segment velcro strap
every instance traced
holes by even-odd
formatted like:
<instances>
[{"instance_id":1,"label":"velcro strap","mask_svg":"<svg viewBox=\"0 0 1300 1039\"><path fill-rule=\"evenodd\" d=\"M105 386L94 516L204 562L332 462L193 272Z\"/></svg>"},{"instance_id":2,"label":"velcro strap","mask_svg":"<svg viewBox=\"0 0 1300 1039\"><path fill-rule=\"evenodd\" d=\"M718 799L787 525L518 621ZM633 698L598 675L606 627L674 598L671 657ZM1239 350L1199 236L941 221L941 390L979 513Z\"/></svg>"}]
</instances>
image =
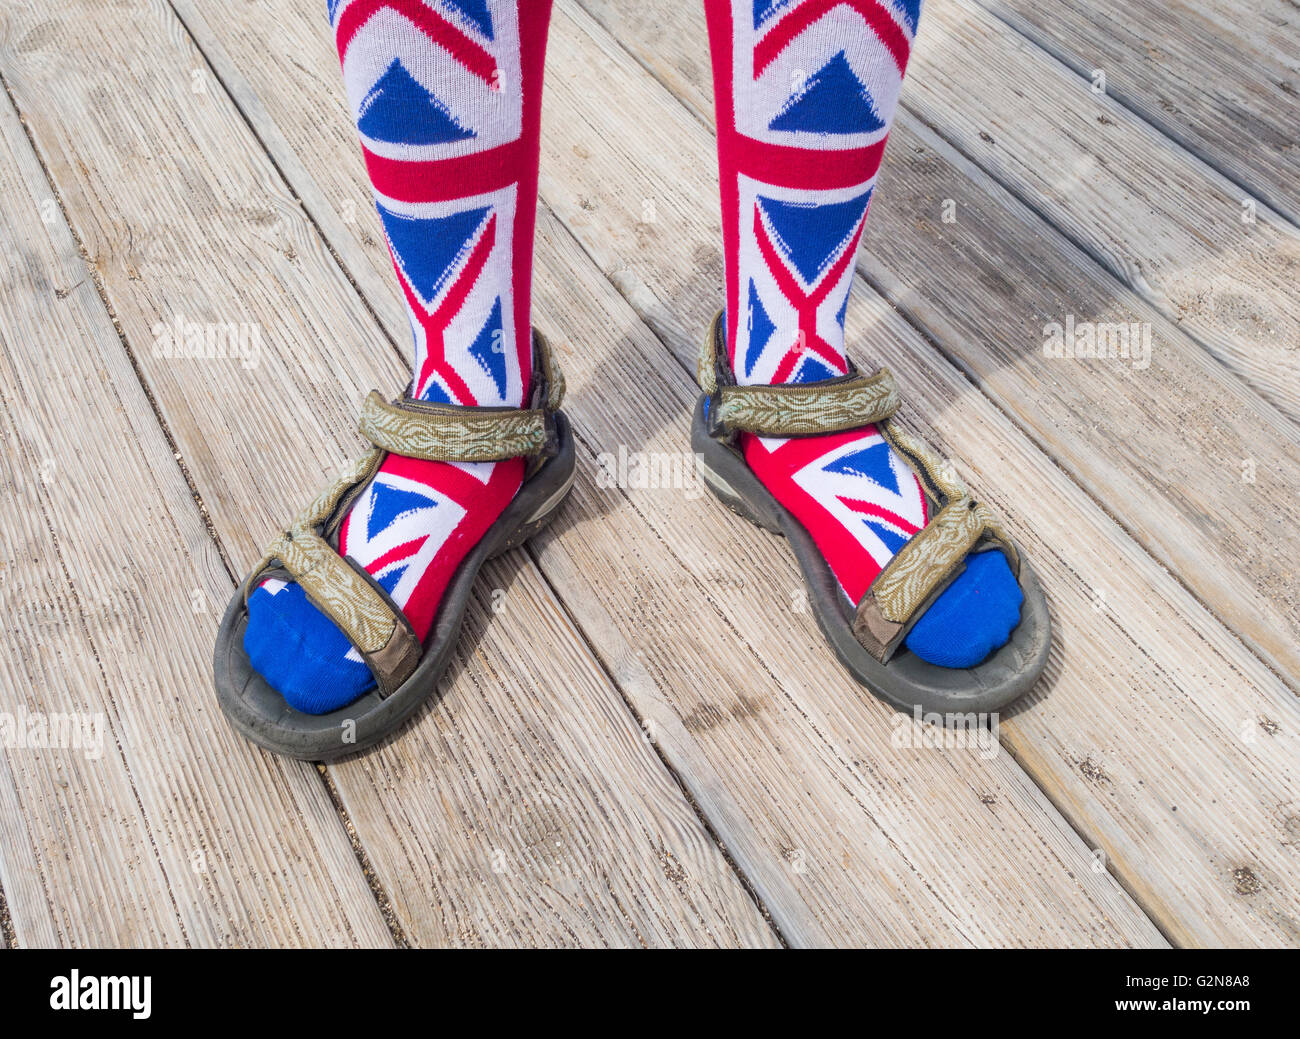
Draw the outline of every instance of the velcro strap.
<instances>
[{"instance_id":1,"label":"velcro strap","mask_svg":"<svg viewBox=\"0 0 1300 1039\"><path fill-rule=\"evenodd\" d=\"M870 376L857 373L816 383L738 386L726 357L723 311L718 312L701 346L697 367L698 384L715 400L709 419L714 428L730 433L742 431L769 436L796 436L834 433L888 420L899 408L899 396L892 374L885 368Z\"/></svg>"},{"instance_id":2,"label":"velcro strap","mask_svg":"<svg viewBox=\"0 0 1300 1039\"><path fill-rule=\"evenodd\" d=\"M549 341L540 331L533 329L533 345L535 354L534 369L534 379L540 382L544 380L544 399L540 402L547 412L559 411L566 389L565 378Z\"/></svg>"},{"instance_id":3,"label":"velcro strap","mask_svg":"<svg viewBox=\"0 0 1300 1039\"><path fill-rule=\"evenodd\" d=\"M547 409L475 408L420 403L404 399L389 404L373 390L363 404L359 424L360 432L377 447L401 456L436 461L485 462L541 454L548 446Z\"/></svg>"},{"instance_id":4,"label":"velcro strap","mask_svg":"<svg viewBox=\"0 0 1300 1039\"><path fill-rule=\"evenodd\" d=\"M720 388L717 421L730 432L739 430L766 436L795 436L830 433L857 428L890 418L899 408L899 396L892 374L885 368L870 376L860 375L817 383L751 386L724 386Z\"/></svg>"},{"instance_id":5,"label":"velcro strap","mask_svg":"<svg viewBox=\"0 0 1300 1039\"><path fill-rule=\"evenodd\" d=\"M894 556L873 582L858 607L853 630L861 643L879 660L886 661L915 621L961 570L971 549L987 534L1008 553L1012 567L1016 566L1015 549L988 507L964 495L946 506Z\"/></svg>"},{"instance_id":6,"label":"velcro strap","mask_svg":"<svg viewBox=\"0 0 1300 1039\"><path fill-rule=\"evenodd\" d=\"M422 646L407 621L397 613L379 591L320 537L309 530L299 529L282 534L267 549L267 558L278 558L287 572L303 589L314 604L327 615L364 657L383 695L390 695L411 675L422 654Z\"/></svg>"}]
</instances>

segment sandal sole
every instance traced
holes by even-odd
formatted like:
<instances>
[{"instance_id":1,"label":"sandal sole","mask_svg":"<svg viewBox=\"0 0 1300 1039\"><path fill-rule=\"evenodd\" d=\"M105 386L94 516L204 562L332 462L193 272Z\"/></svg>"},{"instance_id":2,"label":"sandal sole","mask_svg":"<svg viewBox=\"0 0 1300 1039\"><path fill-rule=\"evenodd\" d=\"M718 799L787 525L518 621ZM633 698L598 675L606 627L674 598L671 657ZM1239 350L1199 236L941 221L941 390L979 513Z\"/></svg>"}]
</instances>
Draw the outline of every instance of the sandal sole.
<instances>
[{"instance_id":1,"label":"sandal sole","mask_svg":"<svg viewBox=\"0 0 1300 1039\"><path fill-rule=\"evenodd\" d=\"M330 762L372 747L396 731L435 691L456 646L477 575L485 563L521 545L552 522L573 485L576 472L576 449L568 419L561 413L555 413L558 452L530 478L472 551L463 559L448 586L419 664L407 680L386 699L372 690L344 708L321 715L304 714L290 707L252 666L242 644L249 617L240 590L236 590L222 620L214 651L214 682L219 704L234 728L251 741L276 753L303 760Z\"/></svg>"},{"instance_id":2,"label":"sandal sole","mask_svg":"<svg viewBox=\"0 0 1300 1039\"><path fill-rule=\"evenodd\" d=\"M738 454L709 434L705 408L708 396L702 395L697 405L692 426L692 445L702 479L716 497L731 511L760 527L788 539L799 563L818 625L838 658L851 674L875 696L904 711L941 715L945 725L967 725L969 716L996 713L1030 691L1046 668L1051 642L1051 622L1046 600L1032 567L1022 559L1019 581L1024 597L1020 622L1008 642L984 662L971 669L951 669L929 664L902 647L885 665L871 656L852 633L853 611L832 571L805 527L765 488Z\"/></svg>"}]
</instances>

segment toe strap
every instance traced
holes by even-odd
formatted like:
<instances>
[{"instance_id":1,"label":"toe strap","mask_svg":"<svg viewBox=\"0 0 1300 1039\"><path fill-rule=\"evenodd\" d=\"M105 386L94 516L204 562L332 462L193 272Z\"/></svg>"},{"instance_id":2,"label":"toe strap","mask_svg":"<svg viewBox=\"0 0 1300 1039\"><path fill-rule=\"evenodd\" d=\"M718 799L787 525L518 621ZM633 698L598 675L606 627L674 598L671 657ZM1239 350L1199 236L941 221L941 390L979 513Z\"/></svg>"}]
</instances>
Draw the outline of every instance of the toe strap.
<instances>
[{"instance_id":1,"label":"toe strap","mask_svg":"<svg viewBox=\"0 0 1300 1039\"><path fill-rule=\"evenodd\" d=\"M413 672L422 654L422 646L410 624L388 597L368 576L339 554L322 538L309 529L298 528L284 533L269 546L263 564L255 570L249 582L250 587L258 575L276 560L292 579L300 585L308 597L340 630L361 654L375 679L381 696L391 695Z\"/></svg>"},{"instance_id":2,"label":"toe strap","mask_svg":"<svg viewBox=\"0 0 1300 1039\"><path fill-rule=\"evenodd\" d=\"M275 539L246 579L243 591L245 602L263 578L276 570L299 584L316 607L327 616L359 651L375 679L381 696L389 696L412 674L422 655L422 646L409 622L388 596L367 573L342 556L317 531L337 513L352 491L369 480L377 469L382 454L375 450L357 461L298 515L290 528Z\"/></svg>"},{"instance_id":3,"label":"toe strap","mask_svg":"<svg viewBox=\"0 0 1300 1039\"><path fill-rule=\"evenodd\" d=\"M925 611L964 568L967 555L984 540L1005 551L1014 571L1019 568L1017 552L989 507L964 494L946 504L924 529L910 539L877 576L857 607L853 628L856 638L878 660L886 662Z\"/></svg>"}]
</instances>

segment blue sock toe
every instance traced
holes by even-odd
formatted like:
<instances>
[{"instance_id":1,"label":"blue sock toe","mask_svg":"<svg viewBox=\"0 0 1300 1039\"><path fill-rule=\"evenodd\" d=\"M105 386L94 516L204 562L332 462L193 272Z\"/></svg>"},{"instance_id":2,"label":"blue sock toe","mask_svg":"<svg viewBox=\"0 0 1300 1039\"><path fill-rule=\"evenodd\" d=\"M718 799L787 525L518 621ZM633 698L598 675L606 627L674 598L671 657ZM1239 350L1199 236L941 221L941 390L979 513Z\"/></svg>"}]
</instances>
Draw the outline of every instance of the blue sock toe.
<instances>
[{"instance_id":1,"label":"blue sock toe","mask_svg":"<svg viewBox=\"0 0 1300 1039\"><path fill-rule=\"evenodd\" d=\"M962 669L976 666L1007 642L1019 621L1023 594L1003 552L994 550L973 554L966 560L966 568L938 598L914 626L904 641L908 649L927 662L942 667Z\"/></svg>"},{"instance_id":2,"label":"blue sock toe","mask_svg":"<svg viewBox=\"0 0 1300 1039\"><path fill-rule=\"evenodd\" d=\"M324 714L350 704L377 683L342 632L311 602L299 585L268 582L255 590L249 600L249 620L243 643L252 665L296 710L309 714Z\"/></svg>"}]
</instances>

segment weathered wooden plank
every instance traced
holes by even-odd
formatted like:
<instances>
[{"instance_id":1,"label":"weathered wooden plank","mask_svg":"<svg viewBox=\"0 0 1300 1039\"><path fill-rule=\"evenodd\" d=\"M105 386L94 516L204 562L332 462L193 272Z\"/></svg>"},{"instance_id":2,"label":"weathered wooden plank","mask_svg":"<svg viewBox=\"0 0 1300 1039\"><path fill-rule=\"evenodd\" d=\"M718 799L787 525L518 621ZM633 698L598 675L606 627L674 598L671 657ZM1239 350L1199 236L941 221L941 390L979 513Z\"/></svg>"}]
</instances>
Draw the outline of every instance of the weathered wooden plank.
<instances>
[{"instance_id":1,"label":"weathered wooden plank","mask_svg":"<svg viewBox=\"0 0 1300 1039\"><path fill-rule=\"evenodd\" d=\"M1098 68L1105 71L1108 93L1245 188L1247 192L1300 224L1300 159L1296 147L1296 128L1300 120L1300 14L1288 0L1122 0L1066 0L1047 6L1027 0L980 0L981 4L1090 81Z\"/></svg>"},{"instance_id":2,"label":"weathered wooden plank","mask_svg":"<svg viewBox=\"0 0 1300 1039\"><path fill-rule=\"evenodd\" d=\"M1255 650L1300 687L1300 602L1294 594L1294 532L1300 528L1300 439L1295 424L1230 375L1183 332L1045 225L1037 215L905 111L894 128L859 268L1039 443ZM694 5L592 5L613 35L665 84L690 83L689 108L711 126L703 20ZM692 271L684 268L673 209L652 226L639 219L641 196L620 191L614 213L653 246L625 256L626 238L594 235L588 247L604 269L618 272L633 293L649 269L661 278L656 317L667 336L695 337L693 324L679 319ZM1044 327L1073 315L1079 322L1150 324L1153 348L1147 368L1123 360L1044 357ZM683 168L673 122L654 156L643 155L644 134L605 146L635 152L626 161L659 168L654 197L661 200ZM699 149L688 167L702 200L713 186L707 149ZM602 112L590 104L570 136L597 139ZM695 266L717 266L717 249L690 239ZM606 122L640 120L641 97L631 97ZM572 220L590 222L579 198ZM571 124L552 121L553 133L569 134ZM948 200L957 219L947 224L943 217ZM600 74L611 74L618 60L612 55ZM568 222L571 214L556 201L557 212Z\"/></svg>"},{"instance_id":3,"label":"weathered wooden plank","mask_svg":"<svg viewBox=\"0 0 1300 1039\"><path fill-rule=\"evenodd\" d=\"M369 384L400 386L404 367L170 9L150 2L121 3L108 12L86 0L45 13L26 8L10 13L0 62L157 403L236 570L251 563L259 541L299 505L358 443L352 429L356 404ZM523 555L493 565L440 701L391 744L329 772L404 935L414 944L774 944L774 934L652 749L636 735L636 721ZM261 332L256 366L155 356L152 330L178 313L195 322L243 322ZM227 753L262 763L267 756L241 745ZM547 647L544 667L534 653L538 643ZM202 709L216 713L206 689ZM119 663L127 676L138 661Z\"/></svg>"},{"instance_id":4,"label":"weathered wooden plank","mask_svg":"<svg viewBox=\"0 0 1300 1039\"><path fill-rule=\"evenodd\" d=\"M0 597L6 619L5 652L0 655L0 710L26 734L34 721L65 714L91 727L89 748L9 746L0 753L0 870L18 943L25 945L393 944L327 793L310 766L248 754L214 711L208 695L213 610L232 590L194 501L7 97L0 98L0 247L7 259L0 308L0 475L10 504L0 513Z\"/></svg>"},{"instance_id":5,"label":"weathered wooden plank","mask_svg":"<svg viewBox=\"0 0 1300 1039\"><path fill-rule=\"evenodd\" d=\"M738 521L698 485L640 487L630 478L625 497L591 482L591 475L615 468L621 452L648 463L688 459L689 420L697 393L691 379L611 288L592 283L583 247L546 220L542 233L569 265L550 263L537 283L536 304L574 370L575 419L589 459L576 522L545 542L541 565L571 607L614 673L635 675L628 693L669 751L685 783L709 789L720 776L732 805L744 812L740 831L713 823L760 891L774 874L794 873L807 944L1048 945L1159 944L1157 932L1104 874L1090 870L1091 853L1022 773L997 747L937 750L912 723L869 696L837 665L805 604L802 580L783 541Z\"/></svg>"},{"instance_id":6,"label":"weathered wooden plank","mask_svg":"<svg viewBox=\"0 0 1300 1039\"><path fill-rule=\"evenodd\" d=\"M909 418L930 428L1010 520L1044 574L1060 634L1052 671L1033 705L1003 723L1009 744L1075 825L1104 851L1116 873L1175 940L1190 944L1294 942L1299 913L1287 821L1297 800L1293 743L1272 741L1295 725L1295 697L1115 524L956 369L944 363L884 300L860 287L850 326L858 329L862 364L888 363L903 379ZM720 289L711 138L696 120L658 96L610 38L565 2L553 29L542 191L594 259L687 368ZM889 192L914 165L933 166L935 182L964 175L928 150L918 155L897 141L873 221L889 221L899 242L895 262L930 229ZM724 575L709 588L731 595L741 618L754 611L754 602L786 603L794 584L753 584L777 565L736 552L734 524L711 554L711 569L732 558L747 576L745 589L729 590ZM952 260L923 275L928 256L907 266L914 284L940 297L956 275ZM1052 376L1057 394L1083 394L1093 373L1064 366ZM1061 265L1068 257L1042 247L1015 276L1033 282L1032 265ZM1011 262L1027 235L1009 244L992 237L990 262ZM1255 892L1247 879L1241 893L1233 874L1240 868L1271 877ZM1265 542L1293 557L1284 527L1269 526ZM1014 322L1024 301L1003 293L995 298ZM705 528L698 524L666 544L694 544ZM1287 470L1276 446L1269 481ZM707 62L702 36L695 35L694 64ZM1005 371L1014 376L1034 362L1011 360ZM1094 289L1107 283L1078 263ZM637 33L624 24L619 38L635 44ZM955 338L943 337L942 346L962 357ZM819 636L809 633L808 653L820 648ZM1006 393L1040 394L1012 383ZM630 124L656 131L628 134ZM636 14L619 4L606 10Z\"/></svg>"},{"instance_id":7,"label":"weathered wooden plank","mask_svg":"<svg viewBox=\"0 0 1300 1039\"><path fill-rule=\"evenodd\" d=\"M970 0L930 0L909 72L906 106L1021 198L1293 419L1300 418L1300 301L1293 289L1300 276L1300 234L1294 224L1257 199L1244 206L1243 191L1149 125ZM1300 120L1300 93L1289 101L1292 140ZM1171 27L1160 40L1178 38Z\"/></svg>"},{"instance_id":8,"label":"weathered wooden plank","mask_svg":"<svg viewBox=\"0 0 1300 1039\"><path fill-rule=\"evenodd\" d=\"M570 388L567 407L576 424L587 462L557 535L544 538L541 565L649 729L789 940L797 945L866 942L897 944L1158 943L1161 938L1106 877L1087 869L1090 854L1007 758L982 763L975 753L892 747L888 713L846 678L826 653L809 615L789 616L730 605L725 614L709 600L727 579L718 561L733 558L779 574L781 601L798 587L789 561L758 532L737 529L710 504L670 490L628 494L594 485L594 455L621 446L680 460L692 392L679 367L591 266L567 231L542 212L536 281L537 319L561 346ZM320 127L348 120L337 89L322 97L315 88L334 59L314 20L284 3L237 25L203 23L190 4L181 4L185 19L247 108L283 169L312 167L313 181L299 189L340 255L361 283L388 276L385 250L367 237L369 223L330 222L369 203L360 163L308 163L325 146ZM580 117L570 94L581 86L556 70L600 70L601 54L574 47L584 40L571 21L558 15L553 31L548 121ZM1002 806L993 823L974 790ZM544 147L553 173L559 146L552 137ZM640 213L642 196L632 193L627 204ZM380 299L375 308L405 322Z\"/></svg>"}]
</instances>

